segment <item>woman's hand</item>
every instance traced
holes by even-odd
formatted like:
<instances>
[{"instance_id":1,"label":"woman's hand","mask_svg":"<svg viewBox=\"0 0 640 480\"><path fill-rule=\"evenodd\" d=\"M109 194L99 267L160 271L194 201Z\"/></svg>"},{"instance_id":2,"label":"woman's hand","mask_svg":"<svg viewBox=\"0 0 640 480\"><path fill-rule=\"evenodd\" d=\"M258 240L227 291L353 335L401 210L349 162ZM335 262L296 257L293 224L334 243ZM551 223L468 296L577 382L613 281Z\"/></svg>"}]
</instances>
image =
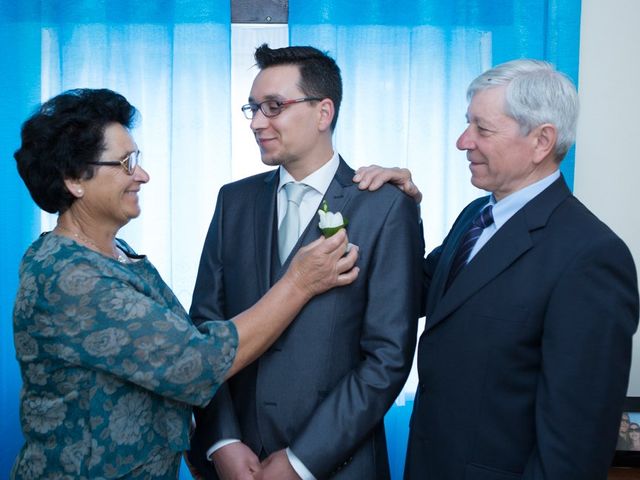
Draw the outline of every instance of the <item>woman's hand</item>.
<instances>
[{"instance_id":1,"label":"woman's hand","mask_svg":"<svg viewBox=\"0 0 640 480\"><path fill-rule=\"evenodd\" d=\"M352 283L358 277L359 269L355 264L358 256L358 247L353 244L346 255L348 240L346 231L342 229L328 239L321 237L298 251L293 259L285 277L289 277L289 280L309 298L324 292L336 286L343 286Z\"/></svg>"},{"instance_id":2,"label":"woman's hand","mask_svg":"<svg viewBox=\"0 0 640 480\"><path fill-rule=\"evenodd\" d=\"M359 268L354 266L358 256L358 248L354 245L345 256L348 243L346 231L342 229L328 239L321 237L297 252L284 276L252 307L233 318L238 332L239 342L234 363L227 373L226 380L252 362L270 346L291 322L309 300L316 295L336 286L348 285L357 279Z\"/></svg>"}]
</instances>

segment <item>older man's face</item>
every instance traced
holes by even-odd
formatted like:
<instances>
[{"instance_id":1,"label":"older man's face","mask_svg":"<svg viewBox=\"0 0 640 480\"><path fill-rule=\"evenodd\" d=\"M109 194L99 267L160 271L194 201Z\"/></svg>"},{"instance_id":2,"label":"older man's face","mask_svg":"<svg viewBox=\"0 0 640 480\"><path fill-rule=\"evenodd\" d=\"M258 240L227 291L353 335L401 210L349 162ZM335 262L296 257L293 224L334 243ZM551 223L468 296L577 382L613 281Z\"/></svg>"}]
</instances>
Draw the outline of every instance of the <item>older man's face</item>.
<instances>
[{"instance_id":1,"label":"older man's face","mask_svg":"<svg viewBox=\"0 0 640 480\"><path fill-rule=\"evenodd\" d=\"M519 124L504 113L505 87L501 86L477 92L472 99L467 110L468 126L457 141L456 145L458 149L467 151L467 157L472 175L471 182L474 186L493 193L497 201L514 192L521 189L537 180L534 175L535 165L533 161L536 142L533 132L525 136L521 134Z\"/></svg>"}]
</instances>

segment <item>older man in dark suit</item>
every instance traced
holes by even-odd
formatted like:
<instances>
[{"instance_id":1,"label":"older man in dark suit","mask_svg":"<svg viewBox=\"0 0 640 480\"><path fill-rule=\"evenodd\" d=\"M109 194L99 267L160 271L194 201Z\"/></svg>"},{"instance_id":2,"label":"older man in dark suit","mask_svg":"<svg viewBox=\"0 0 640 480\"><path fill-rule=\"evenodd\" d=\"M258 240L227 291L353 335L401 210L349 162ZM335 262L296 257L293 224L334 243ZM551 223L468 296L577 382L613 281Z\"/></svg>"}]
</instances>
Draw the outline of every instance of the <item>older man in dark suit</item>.
<instances>
[{"instance_id":1,"label":"older man in dark suit","mask_svg":"<svg viewBox=\"0 0 640 480\"><path fill-rule=\"evenodd\" d=\"M445 240L425 260L426 325L418 347L419 386L412 415L405 478L411 480L604 480L614 452L621 410L628 383L632 338L638 323L638 287L633 259L624 242L572 195L559 171L559 164L574 141L578 106L577 94L572 83L548 64L527 59L505 63L478 76L468 88L467 128L456 142L459 149L467 151L472 184L491 193L472 202L462 211ZM388 179L401 185L405 191L419 196L407 170L372 168L359 172L360 188L372 188Z\"/></svg>"},{"instance_id":2,"label":"older man in dark suit","mask_svg":"<svg viewBox=\"0 0 640 480\"><path fill-rule=\"evenodd\" d=\"M197 427L189 458L206 478L238 478L250 478L259 471L264 479L328 478L357 480L390 478L382 418L400 391L408 375L414 351L419 305L420 266L422 255L417 208L413 201L390 185L374 193L360 191L352 182L354 173L332 148L332 133L337 120L342 91L339 69L331 58L311 47L291 47L273 50L264 45L255 52L260 71L253 83L248 104L242 108L249 119L264 163L278 169L224 186L220 191L214 216L204 247L191 310L195 322L231 317L254 303L282 275L296 250L319 236L317 210L325 200L328 210L348 218L349 239L359 247L359 279L350 286L313 299L269 351L227 383L204 412L196 414Z\"/></svg>"}]
</instances>

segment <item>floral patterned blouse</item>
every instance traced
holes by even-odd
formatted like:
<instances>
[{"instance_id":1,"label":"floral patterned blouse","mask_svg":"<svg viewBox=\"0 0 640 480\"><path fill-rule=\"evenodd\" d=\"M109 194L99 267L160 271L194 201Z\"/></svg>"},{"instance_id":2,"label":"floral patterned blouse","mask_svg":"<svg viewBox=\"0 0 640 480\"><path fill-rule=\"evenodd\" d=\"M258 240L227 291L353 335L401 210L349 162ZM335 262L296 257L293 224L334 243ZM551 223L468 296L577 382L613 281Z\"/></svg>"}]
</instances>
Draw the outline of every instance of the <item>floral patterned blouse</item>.
<instances>
[{"instance_id":1,"label":"floral patterned blouse","mask_svg":"<svg viewBox=\"0 0 640 480\"><path fill-rule=\"evenodd\" d=\"M52 233L41 237L28 248L20 268L20 283L14 310L14 342L23 380L20 417L25 443L12 469L12 479L99 479L106 478L177 479L181 451L188 449L191 405L204 406L210 401L234 359L238 342L237 332L233 322L206 322L196 329L177 299L148 260L129 252L136 261L124 264L97 253L65 237Z\"/></svg>"}]
</instances>

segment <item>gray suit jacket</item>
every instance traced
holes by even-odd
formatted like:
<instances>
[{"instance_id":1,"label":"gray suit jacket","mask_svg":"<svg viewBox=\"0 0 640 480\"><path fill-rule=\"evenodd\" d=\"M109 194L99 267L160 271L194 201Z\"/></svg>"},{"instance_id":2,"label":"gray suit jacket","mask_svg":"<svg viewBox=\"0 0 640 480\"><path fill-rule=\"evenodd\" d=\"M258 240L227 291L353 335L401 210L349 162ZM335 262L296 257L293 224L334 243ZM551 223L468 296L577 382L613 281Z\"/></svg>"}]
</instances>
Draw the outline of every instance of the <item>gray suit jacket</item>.
<instances>
[{"instance_id":1,"label":"gray suit jacket","mask_svg":"<svg viewBox=\"0 0 640 480\"><path fill-rule=\"evenodd\" d=\"M387 186L374 193L360 191L352 182L353 171L342 161L325 197L331 212L341 211L349 220L348 230L350 241L360 247L359 279L350 286L334 289L313 299L274 345L255 362L229 381L197 419L198 428L192 442L191 459L215 479L213 472L202 463L206 449L221 438L239 438L258 454L266 455L288 446L317 478L370 479L389 477L383 417L403 386L409 372L414 350L419 304L419 291L422 250L417 209L412 200L393 187ZM213 220L204 247L190 314L196 323L212 319L230 318L253 305L288 266L288 260L280 270L277 255L276 208L277 170L224 186L220 192ZM320 235L315 216L293 250L314 240Z\"/></svg>"}]
</instances>

